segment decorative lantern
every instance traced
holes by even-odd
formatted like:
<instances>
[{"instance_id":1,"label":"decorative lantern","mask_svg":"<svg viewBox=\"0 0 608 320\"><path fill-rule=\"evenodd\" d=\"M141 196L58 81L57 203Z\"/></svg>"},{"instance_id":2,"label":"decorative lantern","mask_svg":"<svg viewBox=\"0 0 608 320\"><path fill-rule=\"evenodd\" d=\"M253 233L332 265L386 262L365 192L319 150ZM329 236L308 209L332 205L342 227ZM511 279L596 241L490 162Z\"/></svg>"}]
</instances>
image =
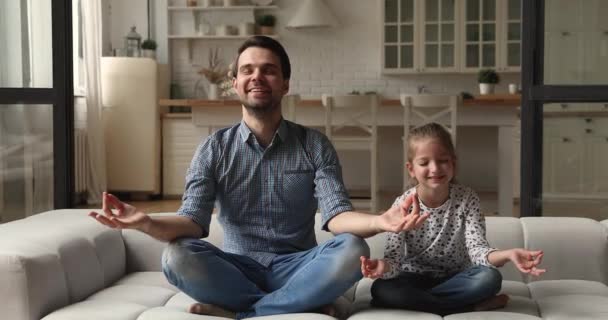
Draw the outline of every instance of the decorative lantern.
<instances>
[{"instance_id":1,"label":"decorative lantern","mask_svg":"<svg viewBox=\"0 0 608 320\"><path fill-rule=\"evenodd\" d=\"M131 57L140 57L140 50L141 36L136 32L136 28L137 27L133 26L130 31L125 38L125 46L126 56Z\"/></svg>"}]
</instances>

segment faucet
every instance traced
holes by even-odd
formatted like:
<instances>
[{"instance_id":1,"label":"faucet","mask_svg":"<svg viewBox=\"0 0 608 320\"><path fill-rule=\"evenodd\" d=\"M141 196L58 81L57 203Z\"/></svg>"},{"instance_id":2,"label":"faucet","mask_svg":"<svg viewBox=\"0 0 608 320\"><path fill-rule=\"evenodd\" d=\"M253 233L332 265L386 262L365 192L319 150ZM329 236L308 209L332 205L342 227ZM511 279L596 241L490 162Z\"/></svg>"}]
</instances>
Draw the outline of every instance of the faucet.
<instances>
[{"instance_id":1,"label":"faucet","mask_svg":"<svg viewBox=\"0 0 608 320\"><path fill-rule=\"evenodd\" d=\"M422 94L429 93L429 91L427 87L428 86L423 85L419 85L418 87L417 85L417 90L418 94Z\"/></svg>"}]
</instances>

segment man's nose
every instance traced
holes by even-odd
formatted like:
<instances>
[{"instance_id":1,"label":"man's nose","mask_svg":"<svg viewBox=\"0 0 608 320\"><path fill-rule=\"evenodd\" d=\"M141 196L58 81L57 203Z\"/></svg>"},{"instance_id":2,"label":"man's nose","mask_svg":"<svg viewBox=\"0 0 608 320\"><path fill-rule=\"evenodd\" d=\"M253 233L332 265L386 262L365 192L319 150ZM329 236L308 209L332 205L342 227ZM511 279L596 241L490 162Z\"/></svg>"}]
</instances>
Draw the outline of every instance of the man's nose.
<instances>
[{"instance_id":1,"label":"man's nose","mask_svg":"<svg viewBox=\"0 0 608 320\"><path fill-rule=\"evenodd\" d=\"M255 70L254 68L252 75L252 79L256 80L260 80L262 75L262 73L260 69L256 68Z\"/></svg>"}]
</instances>

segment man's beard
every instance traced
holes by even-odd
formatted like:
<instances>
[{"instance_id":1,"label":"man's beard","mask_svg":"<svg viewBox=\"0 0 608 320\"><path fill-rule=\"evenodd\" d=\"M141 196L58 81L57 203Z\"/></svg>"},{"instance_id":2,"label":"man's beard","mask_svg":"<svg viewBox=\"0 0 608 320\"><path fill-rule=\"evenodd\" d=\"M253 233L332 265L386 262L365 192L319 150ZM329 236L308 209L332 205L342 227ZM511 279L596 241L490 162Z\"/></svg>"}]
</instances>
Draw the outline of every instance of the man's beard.
<instances>
[{"instance_id":1,"label":"man's beard","mask_svg":"<svg viewBox=\"0 0 608 320\"><path fill-rule=\"evenodd\" d=\"M257 104L258 105L252 105L245 100L240 101L249 114L258 119L262 119L266 117L266 115L271 113L281 106L280 102L270 101L267 103L261 105Z\"/></svg>"}]
</instances>

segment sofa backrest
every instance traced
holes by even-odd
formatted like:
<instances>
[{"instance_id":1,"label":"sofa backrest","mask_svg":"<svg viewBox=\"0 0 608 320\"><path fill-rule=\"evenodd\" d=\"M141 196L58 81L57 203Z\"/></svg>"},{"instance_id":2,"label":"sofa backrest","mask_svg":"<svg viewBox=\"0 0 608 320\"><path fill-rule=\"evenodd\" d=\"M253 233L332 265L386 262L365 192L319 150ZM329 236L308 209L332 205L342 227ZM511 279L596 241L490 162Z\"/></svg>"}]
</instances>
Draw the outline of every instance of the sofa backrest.
<instances>
[{"instance_id":1,"label":"sofa backrest","mask_svg":"<svg viewBox=\"0 0 608 320\"><path fill-rule=\"evenodd\" d=\"M492 217L486 217L487 239L491 246L500 249L518 248L541 249L545 252L542 266L547 268L547 272L539 280L560 279L571 279L594 280L606 283L608 275L608 243L607 236L608 219L602 223L593 220L582 218L536 217L532 218ZM157 241L139 232L126 229L123 233L127 255L127 272L140 271L160 271L160 258L165 244ZM376 258L382 258L387 234L383 233L366 239L370 247L371 257ZM527 282L536 280L520 273L511 262L499 269L505 280ZM211 221L210 235L206 240L221 248L223 236L222 230L214 214ZM330 233L321 229L321 217L317 214L315 226L317 240L320 244L334 236Z\"/></svg>"},{"instance_id":2,"label":"sofa backrest","mask_svg":"<svg viewBox=\"0 0 608 320\"><path fill-rule=\"evenodd\" d=\"M519 248L523 248L525 245L523 230L520 219L511 217L486 217L486 236L491 247L500 249ZM509 263L499 269L502 275L504 280L520 281L521 282L525 280L525 278L517 269L513 264Z\"/></svg>"},{"instance_id":3,"label":"sofa backrest","mask_svg":"<svg viewBox=\"0 0 608 320\"><path fill-rule=\"evenodd\" d=\"M604 224L585 218L563 217L528 217L520 219L524 231L526 248L544 250L543 266L547 267L547 271L539 280L566 279L574 279L600 281L606 284L608 280L608 231ZM537 279L529 279L534 282Z\"/></svg>"},{"instance_id":4,"label":"sofa backrest","mask_svg":"<svg viewBox=\"0 0 608 320\"><path fill-rule=\"evenodd\" d=\"M49 312L71 303L82 300L93 293L115 282L125 274L125 256L124 243L119 231L109 229L87 216L88 210L56 210L39 214L23 219L0 225L0 296L2 300L0 314L3 319L39 319Z\"/></svg>"}]
</instances>

